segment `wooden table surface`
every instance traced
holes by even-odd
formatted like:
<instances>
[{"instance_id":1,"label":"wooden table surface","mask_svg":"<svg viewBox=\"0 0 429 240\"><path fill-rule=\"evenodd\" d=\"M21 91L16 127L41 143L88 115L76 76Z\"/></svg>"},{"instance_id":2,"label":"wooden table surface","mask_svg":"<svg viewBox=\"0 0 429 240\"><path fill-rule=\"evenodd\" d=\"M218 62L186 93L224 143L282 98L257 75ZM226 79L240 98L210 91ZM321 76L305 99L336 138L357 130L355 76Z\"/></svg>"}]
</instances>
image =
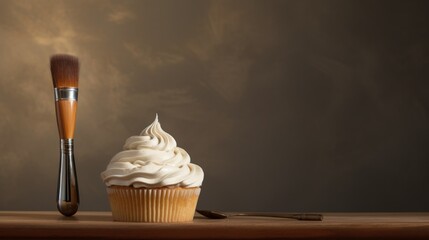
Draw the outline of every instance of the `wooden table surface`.
<instances>
[{"instance_id":1,"label":"wooden table surface","mask_svg":"<svg viewBox=\"0 0 429 240\"><path fill-rule=\"evenodd\" d=\"M78 212L74 217L68 218L62 217L58 212L10 212L0 211L0 238L7 239L129 239L357 239L429 239L429 213L325 213L323 221L317 222L270 218L254 217L236 217L228 219L216 220L206 219L197 214L193 222L169 224L139 223L133 223L113 222L110 212Z\"/></svg>"}]
</instances>

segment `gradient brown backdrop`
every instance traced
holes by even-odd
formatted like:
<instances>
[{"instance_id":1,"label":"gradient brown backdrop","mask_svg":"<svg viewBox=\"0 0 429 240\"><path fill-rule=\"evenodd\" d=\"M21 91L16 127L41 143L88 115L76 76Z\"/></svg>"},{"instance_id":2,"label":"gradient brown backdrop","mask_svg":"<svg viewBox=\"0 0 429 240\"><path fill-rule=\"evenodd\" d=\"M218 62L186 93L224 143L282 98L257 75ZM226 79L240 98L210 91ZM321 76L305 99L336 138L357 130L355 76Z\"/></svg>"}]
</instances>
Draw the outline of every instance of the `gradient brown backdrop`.
<instances>
[{"instance_id":1,"label":"gradient brown backdrop","mask_svg":"<svg viewBox=\"0 0 429 240\"><path fill-rule=\"evenodd\" d=\"M49 59L53 53L69 53L78 56L81 62L80 87L76 139L76 152L82 210L109 210L107 196L99 175L105 168L112 156L120 150L127 137L137 134L152 121L157 112L164 129L175 137L179 145L189 152L193 162L202 166L206 174L199 207L228 210L288 211L429 211L429 6L428 1L128 1L3 1L0 7L0 210L55 210L55 199L59 151Z\"/></svg>"}]
</instances>

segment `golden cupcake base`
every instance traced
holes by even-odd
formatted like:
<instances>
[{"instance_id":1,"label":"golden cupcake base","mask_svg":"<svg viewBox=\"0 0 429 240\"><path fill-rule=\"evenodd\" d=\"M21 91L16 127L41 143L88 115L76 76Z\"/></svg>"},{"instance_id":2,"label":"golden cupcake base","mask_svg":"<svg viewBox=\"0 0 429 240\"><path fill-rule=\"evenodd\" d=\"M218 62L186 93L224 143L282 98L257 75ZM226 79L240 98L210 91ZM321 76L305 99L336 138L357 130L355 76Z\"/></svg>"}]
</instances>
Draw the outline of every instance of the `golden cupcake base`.
<instances>
[{"instance_id":1,"label":"golden cupcake base","mask_svg":"<svg viewBox=\"0 0 429 240\"><path fill-rule=\"evenodd\" d=\"M156 223L181 222L185 222L192 221L194 216L195 211L199 195L201 190L200 187L192 188L183 188L179 187L169 188L138 188L119 186L111 186L107 188L108 194L113 217L115 221L132 222L152 222Z\"/></svg>"}]
</instances>

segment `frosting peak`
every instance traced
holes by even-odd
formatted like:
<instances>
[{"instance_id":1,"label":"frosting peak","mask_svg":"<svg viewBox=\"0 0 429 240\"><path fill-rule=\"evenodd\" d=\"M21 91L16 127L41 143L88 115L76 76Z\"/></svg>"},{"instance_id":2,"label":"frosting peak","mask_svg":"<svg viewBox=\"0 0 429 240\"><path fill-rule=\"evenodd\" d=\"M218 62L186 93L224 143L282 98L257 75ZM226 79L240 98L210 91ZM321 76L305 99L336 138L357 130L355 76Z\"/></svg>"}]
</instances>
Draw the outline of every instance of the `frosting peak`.
<instances>
[{"instance_id":1,"label":"frosting peak","mask_svg":"<svg viewBox=\"0 0 429 240\"><path fill-rule=\"evenodd\" d=\"M201 186L204 175L202 169L197 165L190 163L190 156L184 149L177 147L177 143L173 137L162 129L157 114L154 122L144 129L139 136L132 136L127 139L124 145L124 150L115 155L101 176L107 186L116 185L123 186L146 187L163 187L168 186L197 187Z\"/></svg>"},{"instance_id":2,"label":"frosting peak","mask_svg":"<svg viewBox=\"0 0 429 240\"><path fill-rule=\"evenodd\" d=\"M173 137L162 129L160 124L158 120L158 115L157 113L154 122L144 129L140 134L140 136L133 136L127 139L124 146L124 150L150 148L155 149L161 151L170 151L177 147L177 143Z\"/></svg>"}]
</instances>

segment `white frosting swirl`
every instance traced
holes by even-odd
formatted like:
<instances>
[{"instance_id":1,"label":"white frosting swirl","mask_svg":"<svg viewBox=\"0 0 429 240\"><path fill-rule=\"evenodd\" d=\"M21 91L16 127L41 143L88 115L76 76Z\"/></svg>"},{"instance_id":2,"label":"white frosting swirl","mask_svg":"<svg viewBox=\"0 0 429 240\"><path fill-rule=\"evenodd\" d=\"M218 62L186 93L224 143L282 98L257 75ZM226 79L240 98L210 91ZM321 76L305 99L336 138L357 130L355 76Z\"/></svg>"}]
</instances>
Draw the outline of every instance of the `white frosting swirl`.
<instances>
[{"instance_id":1,"label":"white frosting swirl","mask_svg":"<svg viewBox=\"0 0 429 240\"><path fill-rule=\"evenodd\" d=\"M124 186L132 186L138 188L142 187L151 188L170 186L191 187L197 187L201 186L204 176L202 169L197 165L190 163L190 155L183 149L178 147L174 138L163 130L158 120L158 115L156 115L155 121L141 132L140 136L133 136L127 139L124 146L124 150L115 155L111 160L105 171L101 173L101 177L107 186L115 185Z\"/></svg>"}]
</instances>

